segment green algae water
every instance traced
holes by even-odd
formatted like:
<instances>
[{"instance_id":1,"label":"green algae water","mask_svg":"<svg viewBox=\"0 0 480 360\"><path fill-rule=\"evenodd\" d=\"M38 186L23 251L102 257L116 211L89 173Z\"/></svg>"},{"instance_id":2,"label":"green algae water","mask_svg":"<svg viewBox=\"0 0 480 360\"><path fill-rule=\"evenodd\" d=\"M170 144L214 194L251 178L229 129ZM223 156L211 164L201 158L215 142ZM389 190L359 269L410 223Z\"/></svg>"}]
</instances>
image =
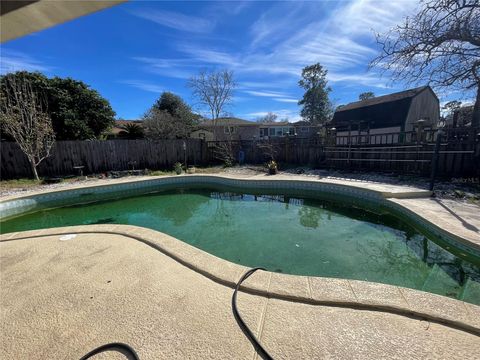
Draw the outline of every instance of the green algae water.
<instances>
[{"instance_id":1,"label":"green algae water","mask_svg":"<svg viewBox=\"0 0 480 360\"><path fill-rule=\"evenodd\" d=\"M276 194L269 195L241 193L204 189L181 189L137 196L43 210L1 222L1 233L63 226L93 224L127 224L141 226L161 231L228 261L251 267L260 266L272 271L293 274L353 279L384 283L417 289L439 294L480 305L480 270L479 265L452 254L402 220L391 215L358 209L348 204Z\"/></svg>"}]
</instances>

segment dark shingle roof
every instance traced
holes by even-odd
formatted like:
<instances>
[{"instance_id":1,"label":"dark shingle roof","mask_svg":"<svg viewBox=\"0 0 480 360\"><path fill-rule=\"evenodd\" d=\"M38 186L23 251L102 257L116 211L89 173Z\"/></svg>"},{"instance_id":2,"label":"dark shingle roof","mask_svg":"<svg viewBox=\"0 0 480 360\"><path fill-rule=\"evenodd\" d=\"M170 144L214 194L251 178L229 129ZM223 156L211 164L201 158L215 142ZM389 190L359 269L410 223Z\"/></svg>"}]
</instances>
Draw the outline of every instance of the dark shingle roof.
<instances>
[{"instance_id":1,"label":"dark shingle roof","mask_svg":"<svg viewBox=\"0 0 480 360\"><path fill-rule=\"evenodd\" d=\"M303 120L299 120L301 121L298 121L291 124L295 126L310 127L317 127L321 126L317 124L312 124L311 122Z\"/></svg>"},{"instance_id":2,"label":"dark shingle roof","mask_svg":"<svg viewBox=\"0 0 480 360\"><path fill-rule=\"evenodd\" d=\"M218 118L215 123L214 120L207 120L199 124L201 126L213 126L216 124L218 126L258 126L259 124L254 122L241 119L232 117L226 117L224 118Z\"/></svg>"},{"instance_id":3,"label":"dark shingle roof","mask_svg":"<svg viewBox=\"0 0 480 360\"><path fill-rule=\"evenodd\" d=\"M275 122L261 123L257 123L258 125L262 127L277 126L287 126L292 124L287 121L278 121L280 122Z\"/></svg>"}]
</instances>

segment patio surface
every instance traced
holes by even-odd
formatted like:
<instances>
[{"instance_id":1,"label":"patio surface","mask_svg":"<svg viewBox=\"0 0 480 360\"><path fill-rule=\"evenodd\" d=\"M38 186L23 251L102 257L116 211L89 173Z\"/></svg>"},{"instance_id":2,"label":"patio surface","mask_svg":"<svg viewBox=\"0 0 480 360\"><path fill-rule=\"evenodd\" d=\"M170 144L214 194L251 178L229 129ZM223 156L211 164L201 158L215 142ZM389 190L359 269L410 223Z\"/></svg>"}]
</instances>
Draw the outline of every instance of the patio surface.
<instances>
[{"instance_id":1,"label":"patio surface","mask_svg":"<svg viewBox=\"0 0 480 360\"><path fill-rule=\"evenodd\" d=\"M5 236L0 244L1 264L0 297L1 335L0 359L78 359L92 349L105 343L116 341L124 342L135 348L141 359L257 359L257 354L236 323L231 310L232 288L213 281L146 244L119 234L91 233L79 234L71 240L61 240L59 235L19 239ZM441 324L383 311L359 310L355 308L308 304L239 292L238 302L239 310L269 352L277 359L327 358L356 359L440 359L469 359L480 358L480 338L474 334ZM124 359L119 353L108 352L95 359ZM254 281L262 274L255 274L247 281Z\"/></svg>"}]
</instances>

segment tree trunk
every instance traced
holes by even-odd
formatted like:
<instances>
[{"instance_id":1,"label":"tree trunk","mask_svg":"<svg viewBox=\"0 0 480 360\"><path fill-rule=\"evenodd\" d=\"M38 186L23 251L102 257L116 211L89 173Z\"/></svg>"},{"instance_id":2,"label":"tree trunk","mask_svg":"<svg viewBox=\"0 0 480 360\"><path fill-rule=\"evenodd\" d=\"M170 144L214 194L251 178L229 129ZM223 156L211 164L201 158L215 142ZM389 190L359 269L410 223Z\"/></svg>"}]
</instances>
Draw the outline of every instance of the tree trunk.
<instances>
[{"instance_id":1,"label":"tree trunk","mask_svg":"<svg viewBox=\"0 0 480 360\"><path fill-rule=\"evenodd\" d=\"M35 180L39 181L40 180L38 175L37 168L34 161L32 160L30 160L30 163L32 170Z\"/></svg>"},{"instance_id":2,"label":"tree trunk","mask_svg":"<svg viewBox=\"0 0 480 360\"><path fill-rule=\"evenodd\" d=\"M472 120L472 128L479 127L480 127L480 84L478 84L477 89L476 99L475 104L473 109Z\"/></svg>"}]
</instances>

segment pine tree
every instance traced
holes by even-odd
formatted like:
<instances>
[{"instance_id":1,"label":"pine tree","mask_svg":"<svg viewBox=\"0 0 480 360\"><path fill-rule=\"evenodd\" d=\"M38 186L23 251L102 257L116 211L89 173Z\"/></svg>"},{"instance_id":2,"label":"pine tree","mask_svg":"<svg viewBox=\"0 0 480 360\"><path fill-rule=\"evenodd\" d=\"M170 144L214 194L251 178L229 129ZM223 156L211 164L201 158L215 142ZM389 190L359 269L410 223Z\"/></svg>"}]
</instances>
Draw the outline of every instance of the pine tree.
<instances>
[{"instance_id":1,"label":"pine tree","mask_svg":"<svg viewBox=\"0 0 480 360\"><path fill-rule=\"evenodd\" d=\"M299 86L305 90L302 100L300 100L298 104L302 106L301 115L305 120L313 124L319 125L327 122L330 120L332 113L332 105L328 96L331 90L327 83L326 74L327 76L327 70L322 67L319 63L313 65L307 66L302 70L302 78L299 82Z\"/></svg>"}]
</instances>

